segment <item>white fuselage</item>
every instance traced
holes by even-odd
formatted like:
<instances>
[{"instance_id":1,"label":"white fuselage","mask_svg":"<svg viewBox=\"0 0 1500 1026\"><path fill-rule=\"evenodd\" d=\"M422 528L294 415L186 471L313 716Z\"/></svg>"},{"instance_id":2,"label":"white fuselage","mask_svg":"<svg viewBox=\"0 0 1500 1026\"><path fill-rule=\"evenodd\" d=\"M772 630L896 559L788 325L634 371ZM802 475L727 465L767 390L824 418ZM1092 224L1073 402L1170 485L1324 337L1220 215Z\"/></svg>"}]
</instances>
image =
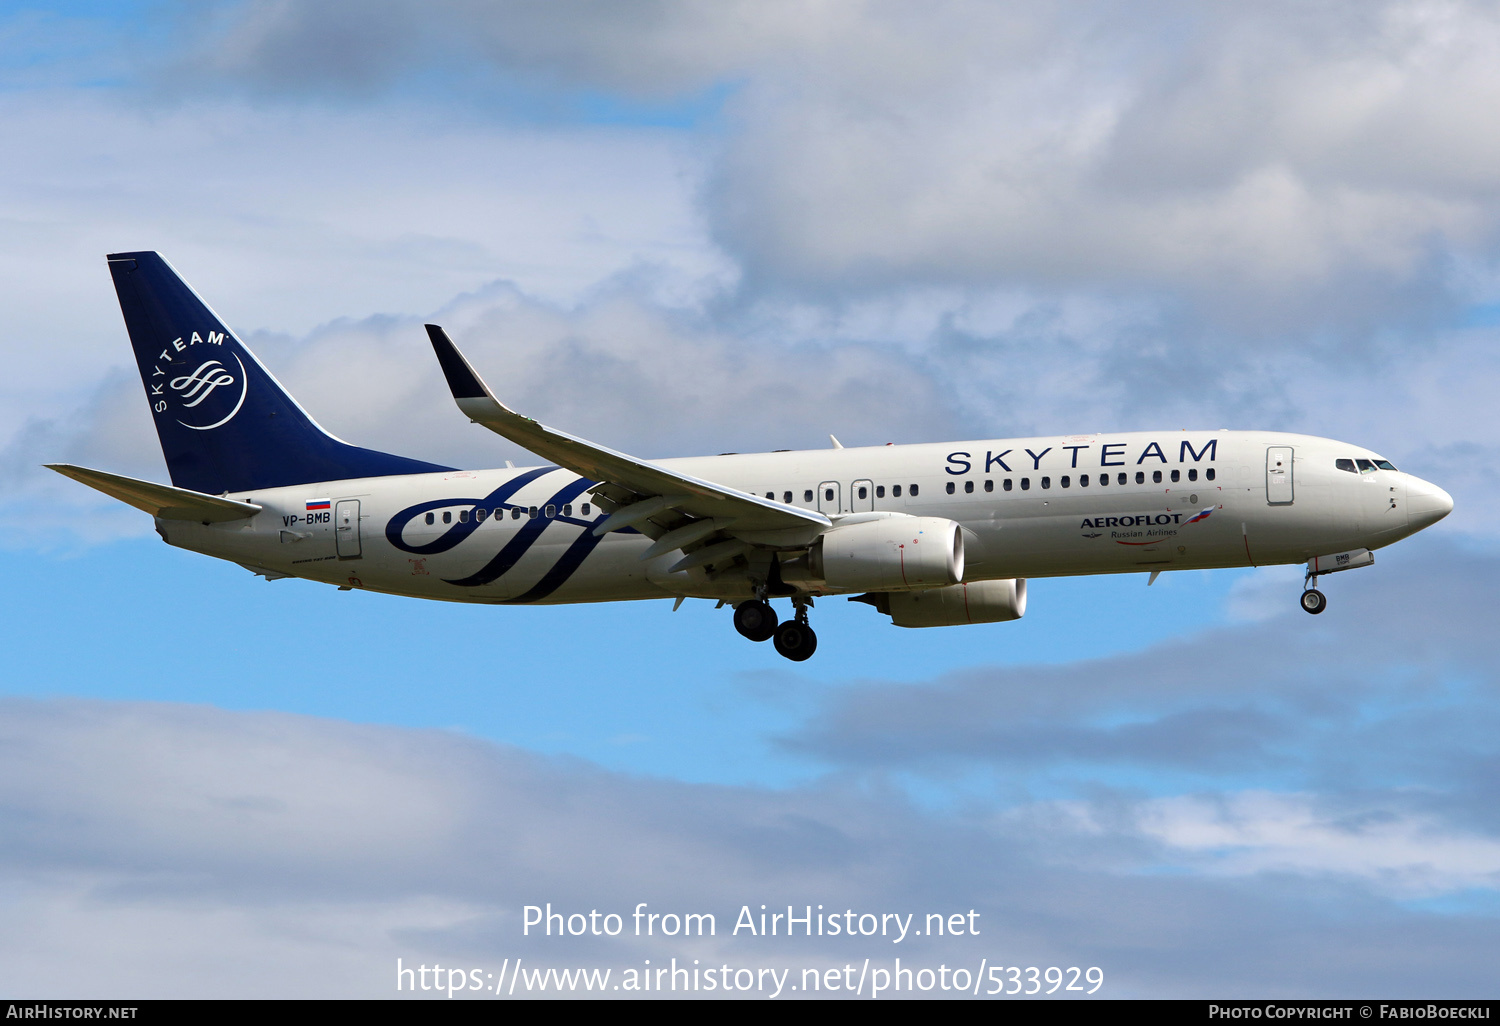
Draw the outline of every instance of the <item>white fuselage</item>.
<instances>
[{"instance_id":1,"label":"white fuselage","mask_svg":"<svg viewBox=\"0 0 1500 1026\"><path fill-rule=\"evenodd\" d=\"M835 522L867 511L950 518L964 529L965 581L1296 563L1333 553L1386 546L1441 518L1442 490L1398 470L1339 470L1335 461L1374 460L1376 455L1358 446L1310 436L1248 431L1111 434L727 455L658 461L660 466L792 505L821 511ZM682 553L640 561L651 539L630 530L595 537L590 528L605 516L582 478L557 468L505 468L325 482L230 495L265 507L251 519L209 525L158 519L158 530L173 545L236 561L255 570L382 592L449 601L566 603L690 596L738 599L751 595L753 584L741 574L710 575L702 570L666 572ZM811 595L839 591L805 578L798 586Z\"/></svg>"}]
</instances>

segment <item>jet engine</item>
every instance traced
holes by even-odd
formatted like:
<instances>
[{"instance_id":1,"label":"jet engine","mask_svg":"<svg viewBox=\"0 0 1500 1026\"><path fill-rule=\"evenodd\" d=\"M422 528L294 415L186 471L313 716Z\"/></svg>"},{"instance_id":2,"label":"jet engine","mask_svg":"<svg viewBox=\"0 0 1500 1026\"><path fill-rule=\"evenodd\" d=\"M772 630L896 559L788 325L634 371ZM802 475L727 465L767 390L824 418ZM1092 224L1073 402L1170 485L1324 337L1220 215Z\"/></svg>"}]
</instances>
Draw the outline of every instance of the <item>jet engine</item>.
<instances>
[{"instance_id":1,"label":"jet engine","mask_svg":"<svg viewBox=\"0 0 1500 1026\"><path fill-rule=\"evenodd\" d=\"M1004 579L955 584L947 587L861 596L854 600L872 605L880 612L891 615L894 625L913 628L999 622L1020 619L1027 609L1026 579Z\"/></svg>"},{"instance_id":2,"label":"jet engine","mask_svg":"<svg viewBox=\"0 0 1500 1026\"><path fill-rule=\"evenodd\" d=\"M837 526L825 533L809 551L809 567L831 587L840 590L893 591L954 585L962 580L964 569L963 535L959 525L952 520L931 517L890 516Z\"/></svg>"}]
</instances>

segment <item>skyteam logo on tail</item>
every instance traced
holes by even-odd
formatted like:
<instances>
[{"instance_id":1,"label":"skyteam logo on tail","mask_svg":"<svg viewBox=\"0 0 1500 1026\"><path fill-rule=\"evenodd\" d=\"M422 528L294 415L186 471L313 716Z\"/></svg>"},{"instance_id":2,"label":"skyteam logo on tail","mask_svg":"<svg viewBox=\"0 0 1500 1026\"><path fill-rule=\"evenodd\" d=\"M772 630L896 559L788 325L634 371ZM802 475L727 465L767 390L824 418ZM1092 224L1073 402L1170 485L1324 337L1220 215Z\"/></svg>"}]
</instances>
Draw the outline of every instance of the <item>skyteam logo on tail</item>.
<instances>
[{"instance_id":1,"label":"skyteam logo on tail","mask_svg":"<svg viewBox=\"0 0 1500 1026\"><path fill-rule=\"evenodd\" d=\"M172 410L178 423L192 430L210 430L228 423L242 408L248 393L248 378L242 360L232 352L227 354L234 362L234 368L227 366L222 356L194 360L194 356L207 356L205 351L191 352L191 347L202 345L222 346L226 336L223 332L209 331L206 338L195 330L189 338L178 337L161 351L148 384L154 411L159 414Z\"/></svg>"}]
</instances>

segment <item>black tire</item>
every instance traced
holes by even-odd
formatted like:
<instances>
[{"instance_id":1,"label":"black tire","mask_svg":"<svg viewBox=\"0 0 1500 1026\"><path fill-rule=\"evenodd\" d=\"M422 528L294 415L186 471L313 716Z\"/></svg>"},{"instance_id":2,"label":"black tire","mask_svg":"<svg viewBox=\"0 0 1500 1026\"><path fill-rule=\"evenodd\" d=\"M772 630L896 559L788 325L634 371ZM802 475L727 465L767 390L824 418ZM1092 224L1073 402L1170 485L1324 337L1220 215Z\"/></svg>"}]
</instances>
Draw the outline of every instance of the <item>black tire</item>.
<instances>
[{"instance_id":1,"label":"black tire","mask_svg":"<svg viewBox=\"0 0 1500 1026\"><path fill-rule=\"evenodd\" d=\"M1323 593L1315 589L1310 589L1303 592L1301 598L1301 607L1310 614L1320 614L1327 608L1327 600Z\"/></svg>"},{"instance_id":2,"label":"black tire","mask_svg":"<svg viewBox=\"0 0 1500 1026\"><path fill-rule=\"evenodd\" d=\"M812 657L818 644L815 633L809 626L790 620L777 627L774 636L774 644L778 653L792 661L802 661Z\"/></svg>"},{"instance_id":3,"label":"black tire","mask_svg":"<svg viewBox=\"0 0 1500 1026\"><path fill-rule=\"evenodd\" d=\"M741 635L754 642L763 642L772 638L777 629L777 615L769 603L751 600L742 603L734 609L734 627Z\"/></svg>"}]
</instances>

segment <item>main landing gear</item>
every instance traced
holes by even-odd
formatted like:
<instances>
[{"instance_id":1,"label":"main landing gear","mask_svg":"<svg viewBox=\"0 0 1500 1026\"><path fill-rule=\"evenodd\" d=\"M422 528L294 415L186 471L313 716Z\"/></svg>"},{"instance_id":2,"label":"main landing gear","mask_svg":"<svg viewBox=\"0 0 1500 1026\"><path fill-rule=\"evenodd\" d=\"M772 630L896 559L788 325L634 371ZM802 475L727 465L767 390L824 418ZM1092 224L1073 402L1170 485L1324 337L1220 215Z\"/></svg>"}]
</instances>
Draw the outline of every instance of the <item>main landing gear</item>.
<instances>
[{"instance_id":1,"label":"main landing gear","mask_svg":"<svg viewBox=\"0 0 1500 1026\"><path fill-rule=\"evenodd\" d=\"M775 611L768 601L759 599L743 602L734 609L734 626L742 636L757 642L772 640L778 653L794 661L804 661L813 654L817 645L816 635L808 623L807 607L811 603L805 599L793 598L796 611L794 618L778 625Z\"/></svg>"},{"instance_id":2,"label":"main landing gear","mask_svg":"<svg viewBox=\"0 0 1500 1026\"><path fill-rule=\"evenodd\" d=\"M771 639L776 632L778 621L774 608L768 602L761 600L752 600L741 603L735 608L733 616L735 629L743 636L754 642L763 642Z\"/></svg>"}]
</instances>

